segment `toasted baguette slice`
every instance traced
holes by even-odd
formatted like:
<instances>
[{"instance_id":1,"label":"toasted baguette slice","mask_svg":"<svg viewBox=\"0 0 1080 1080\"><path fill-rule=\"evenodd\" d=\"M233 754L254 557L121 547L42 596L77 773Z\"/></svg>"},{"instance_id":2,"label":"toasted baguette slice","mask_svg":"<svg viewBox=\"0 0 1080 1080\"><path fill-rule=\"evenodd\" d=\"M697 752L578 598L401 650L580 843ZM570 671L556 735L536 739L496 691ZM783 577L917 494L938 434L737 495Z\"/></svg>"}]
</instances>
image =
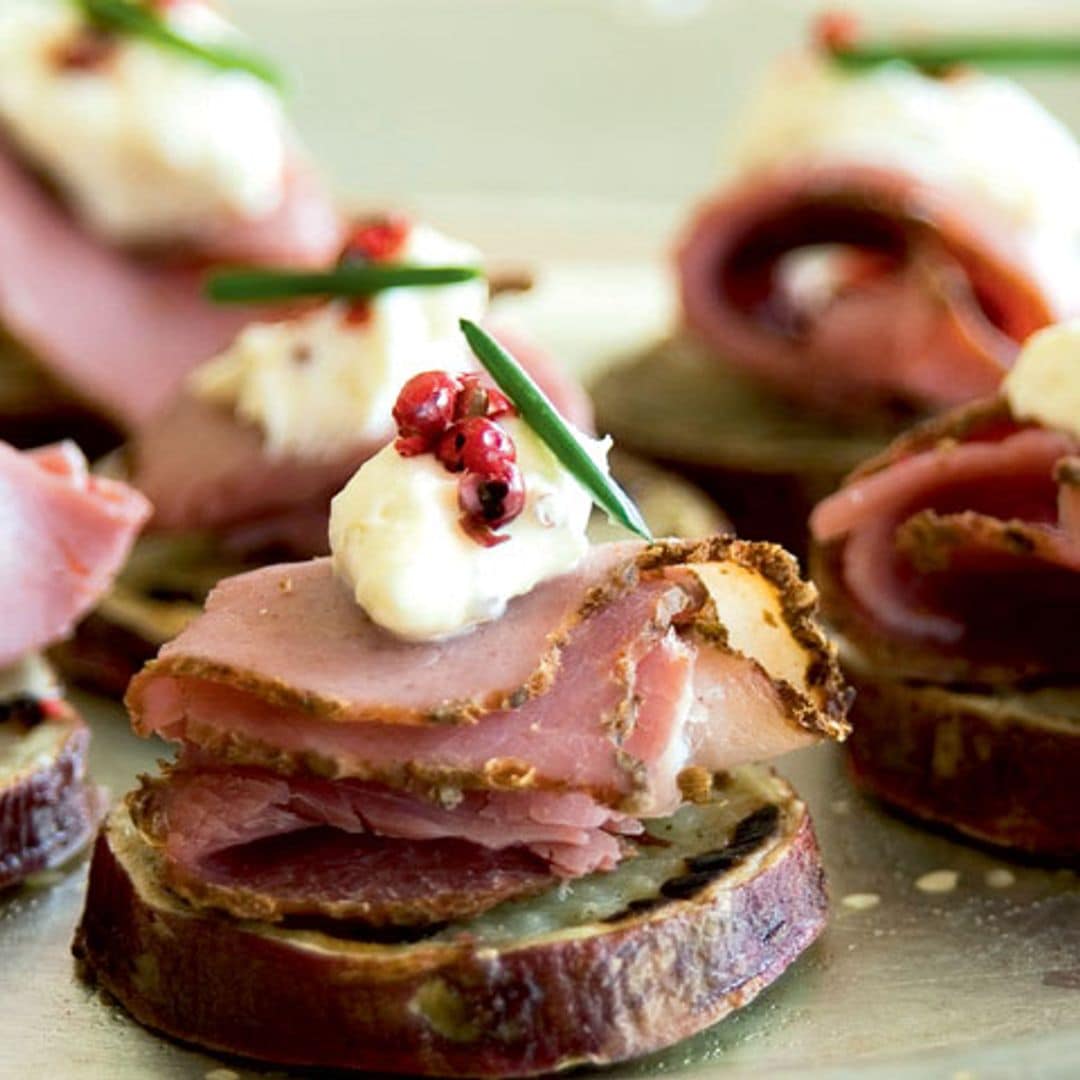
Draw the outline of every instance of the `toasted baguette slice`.
<instances>
[{"instance_id":1,"label":"toasted baguette slice","mask_svg":"<svg viewBox=\"0 0 1080 1080\"><path fill-rule=\"evenodd\" d=\"M730 516L738 534L744 538L774 540L800 556L806 551L806 520L814 504L837 487L844 475L866 458L877 453L911 421L911 414L869 414L845 424L788 401L731 369L688 334L677 333L607 371L591 388L599 430L611 434L620 446L681 472L713 496Z\"/></svg>"},{"instance_id":2,"label":"toasted baguette slice","mask_svg":"<svg viewBox=\"0 0 1080 1080\"><path fill-rule=\"evenodd\" d=\"M89 973L141 1022L170 1035L214 1049L281 1064L444 1076L527 1076L583 1064L604 1064L645 1054L696 1033L747 1002L777 978L822 931L827 905L817 845L805 807L786 784L762 768L747 768L719 780L709 801L649 825L650 840L617 870L566 883L539 897L507 903L467 922L432 927L426 935L395 942L366 939L358 927L275 928L194 909L162 889L155 853L140 839L125 808L116 809L99 839L92 866L86 908L74 947Z\"/></svg>"},{"instance_id":3,"label":"toasted baguette slice","mask_svg":"<svg viewBox=\"0 0 1080 1080\"><path fill-rule=\"evenodd\" d=\"M903 811L982 842L1045 859L1080 863L1080 687L977 692L891 679L870 666L845 660L845 672L857 692L852 714L853 733L848 742L854 774L860 786Z\"/></svg>"},{"instance_id":4,"label":"toasted baguette slice","mask_svg":"<svg viewBox=\"0 0 1080 1080\"><path fill-rule=\"evenodd\" d=\"M34 702L7 710L0 720L0 889L14 885L34 873L60 865L88 844L101 820L105 802L99 790L88 784L85 776L89 732L75 712L64 705L56 712L44 716Z\"/></svg>"}]
</instances>

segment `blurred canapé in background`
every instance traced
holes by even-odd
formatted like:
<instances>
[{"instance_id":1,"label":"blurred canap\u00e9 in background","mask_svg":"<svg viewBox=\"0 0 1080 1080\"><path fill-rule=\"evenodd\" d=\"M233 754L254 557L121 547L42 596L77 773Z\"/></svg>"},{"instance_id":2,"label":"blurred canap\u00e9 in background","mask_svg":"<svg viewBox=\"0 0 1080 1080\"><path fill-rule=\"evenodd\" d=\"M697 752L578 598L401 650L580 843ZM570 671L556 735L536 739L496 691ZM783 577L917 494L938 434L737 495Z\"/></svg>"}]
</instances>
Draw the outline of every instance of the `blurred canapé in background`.
<instances>
[{"instance_id":1,"label":"blurred canap\u00e9 in background","mask_svg":"<svg viewBox=\"0 0 1080 1080\"><path fill-rule=\"evenodd\" d=\"M923 28L1051 32L1080 24L1077 0L863 0L835 5L807 0L459 0L229 0L228 9L263 47L280 57L291 74L293 114L317 157L326 164L342 191L365 202L409 203L488 246L535 258L580 253L574 239L579 228L611 238L600 257L639 257L665 252L690 200L713 187L721 168L724 139L741 103L754 91L770 58L804 40L813 16L833 7L857 13L874 32ZM1076 130L1080 130L1080 74L1058 70L1011 73ZM477 214L478 199L489 199L496 230L489 235ZM521 218L521 235L508 236L506 215ZM294 18L301 4L309 18Z\"/></svg>"}]
</instances>

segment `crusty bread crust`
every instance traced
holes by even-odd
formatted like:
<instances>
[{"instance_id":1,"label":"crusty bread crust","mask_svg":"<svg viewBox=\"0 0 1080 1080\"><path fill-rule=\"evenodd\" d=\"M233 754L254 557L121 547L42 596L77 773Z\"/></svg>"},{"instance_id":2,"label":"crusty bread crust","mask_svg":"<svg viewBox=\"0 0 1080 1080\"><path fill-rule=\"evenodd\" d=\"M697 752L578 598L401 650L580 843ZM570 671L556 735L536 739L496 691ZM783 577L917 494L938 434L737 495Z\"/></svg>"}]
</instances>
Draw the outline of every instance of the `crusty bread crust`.
<instances>
[{"instance_id":1,"label":"crusty bread crust","mask_svg":"<svg viewBox=\"0 0 1080 1080\"><path fill-rule=\"evenodd\" d=\"M124 809L116 811L99 839L91 871L87 906L74 948L89 972L141 1022L166 1034L221 1051L288 1065L441 1076L527 1076L580 1065L612 1063L659 1049L701 1030L750 1000L779 976L822 931L827 913L821 864L806 808L778 781L777 828L749 856L733 865L669 880L657 902L630 905L604 921L578 925L501 944L462 935L407 944L378 944L311 930L282 930L196 911L163 891L156 878L152 852L140 841Z\"/></svg>"},{"instance_id":2,"label":"crusty bread crust","mask_svg":"<svg viewBox=\"0 0 1080 1080\"><path fill-rule=\"evenodd\" d=\"M854 731L848 743L855 779L864 788L904 812L986 843L1049 860L1080 863L1080 693L1080 689L978 693L900 681L879 674L877 668L848 665L847 673L858 693L852 713Z\"/></svg>"},{"instance_id":3,"label":"crusty bread crust","mask_svg":"<svg viewBox=\"0 0 1080 1080\"><path fill-rule=\"evenodd\" d=\"M75 712L66 705L60 713L41 720L32 729L10 733L19 741L33 740L34 751L26 765L7 774L0 760L0 890L16 884L28 876L64 863L89 843L106 809L100 792L86 781L86 758L90 734ZM0 735L4 726L19 726L20 720L0 721ZM17 746L7 752L17 753Z\"/></svg>"}]
</instances>

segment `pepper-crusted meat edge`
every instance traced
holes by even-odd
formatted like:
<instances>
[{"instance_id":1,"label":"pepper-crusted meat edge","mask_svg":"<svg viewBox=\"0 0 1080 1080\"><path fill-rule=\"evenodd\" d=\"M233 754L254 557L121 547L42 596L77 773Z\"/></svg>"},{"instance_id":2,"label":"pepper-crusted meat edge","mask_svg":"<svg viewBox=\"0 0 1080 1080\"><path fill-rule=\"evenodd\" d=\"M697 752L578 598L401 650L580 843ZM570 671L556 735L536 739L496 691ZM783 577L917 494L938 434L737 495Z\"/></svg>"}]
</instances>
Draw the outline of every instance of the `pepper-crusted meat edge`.
<instances>
[{"instance_id":1,"label":"pepper-crusted meat edge","mask_svg":"<svg viewBox=\"0 0 1080 1080\"><path fill-rule=\"evenodd\" d=\"M847 730L844 718L848 704L834 649L816 622L817 590L799 577L796 562L777 545L719 536L700 541L665 540L646 547L617 565L602 584L588 590L575 610L547 634L546 647L531 675L521 685L491 690L479 699L438 701L422 712L387 706L358 715L349 711L349 702L295 689L280 679L196 655L167 655L150 662L133 680L125 700L137 732L147 733L143 699L148 684L160 677L202 679L250 694L270 704L297 710L318 719L337 722L399 724L472 724L488 713L515 709L549 691L559 670L562 652L574 628L635 588L646 576L682 565L729 561L758 573L775 589L792 637L807 655L806 691L786 685L777 687L787 701L799 701L798 726L837 739ZM694 618L685 628L707 627L710 620ZM282 583L288 580L287 568L282 568Z\"/></svg>"}]
</instances>

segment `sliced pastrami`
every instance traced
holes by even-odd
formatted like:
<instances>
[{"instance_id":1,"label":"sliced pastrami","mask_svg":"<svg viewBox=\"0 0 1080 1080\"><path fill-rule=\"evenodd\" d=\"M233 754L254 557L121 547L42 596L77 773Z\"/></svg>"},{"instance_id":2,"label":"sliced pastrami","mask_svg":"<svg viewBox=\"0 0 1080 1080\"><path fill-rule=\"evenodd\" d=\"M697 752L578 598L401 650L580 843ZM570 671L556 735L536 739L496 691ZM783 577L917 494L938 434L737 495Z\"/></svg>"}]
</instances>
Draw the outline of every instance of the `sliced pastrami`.
<instances>
[{"instance_id":1,"label":"sliced pastrami","mask_svg":"<svg viewBox=\"0 0 1080 1080\"><path fill-rule=\"evenodd\" d=\"M942 194L899 172L855 166L801 168L758 174L702 207L686 231L677 255L683 311L687 326L725 362L757 378L784 395L829 412L850 415L873 409L936 410L992 393L1015 360L1021 342L1035 330L1053 321L1056 313L1021 252L1013 250L993 222L972 222L965 208L949 204Z\"/></svg>"},{"instance_id":2,"label":"sliced pastrami","mask_svg":"<svg viewBox=\"0 0 1080 1080\"><path fill-rule=\"evenodd\" d=\"M1010 680L1031 675L1073 675L1080 671L1075 646L1075 612L1080 609L1080 538L1071 514L1075 497L1070 463L1080 448L1076 439L1062 432L1005 422L1001 409L980 404L939 419L928 432L917 432L855 474L842 489L816 507L810 523L818 549L815 560L828 615L861 649L890 658L898 674L929 678Z\"/></svg>"},{"instance_id":3,"label":"sliced pastrami","mask_svg":"<svg viewBox=\"0 0 1080 1080\"><path fill-rule=\"evenodd\" d=\"M0 442L0 594L7 598L4 618L0 623L0 668L15 662L27 654L65 637L105 591L123 563L151 508L144 497L125 485L89 474L82 453L71 443L23 453Z\"/></svg>"},{"instance_id":4,"label":"sliced pastrami","mask_svg":"<svg viewBox=\"0 0 1080 1080\"><path fill-rule=\"evenodd\" d=\"M162 850L165 882L193 903L225 908L237 916L275 920L299 916L355 919L370 924L401 924L474 914L506 898L548 887L556 880L614 868L623 856L619 836L641 832L641 823L598 804L584 794L531 791L462 793L441 802L419 798L376 784L299 775L287 776L249 767L226 768L199 754L161 779L147 782L131 799L133 816L146 837Z\"/></svg>"},{"instance_id":5,"label":"sliced pastrami","mask_svg":"<svg viewBox=\"0 0 1080 1080\"><path fill-rule=\"evenodd\" d=\"M458 638L426 644L404 643L367 620L325 560L269 568L223 582L210 597L206 610L133 681L128 699L136 729L202 748L223 760L285 769L308 768L326 776L361 778L424 791L446 788L577 790L639 815L668 813L680 800L679 775L690 766L713 771L844 733L847 701L831 651L814 622L816 595L799 581L793 561L773 546L718 538L707 543L615 544L598 546L579 568L512 601L503 617Z\"/></svg>"}]
</instances>

